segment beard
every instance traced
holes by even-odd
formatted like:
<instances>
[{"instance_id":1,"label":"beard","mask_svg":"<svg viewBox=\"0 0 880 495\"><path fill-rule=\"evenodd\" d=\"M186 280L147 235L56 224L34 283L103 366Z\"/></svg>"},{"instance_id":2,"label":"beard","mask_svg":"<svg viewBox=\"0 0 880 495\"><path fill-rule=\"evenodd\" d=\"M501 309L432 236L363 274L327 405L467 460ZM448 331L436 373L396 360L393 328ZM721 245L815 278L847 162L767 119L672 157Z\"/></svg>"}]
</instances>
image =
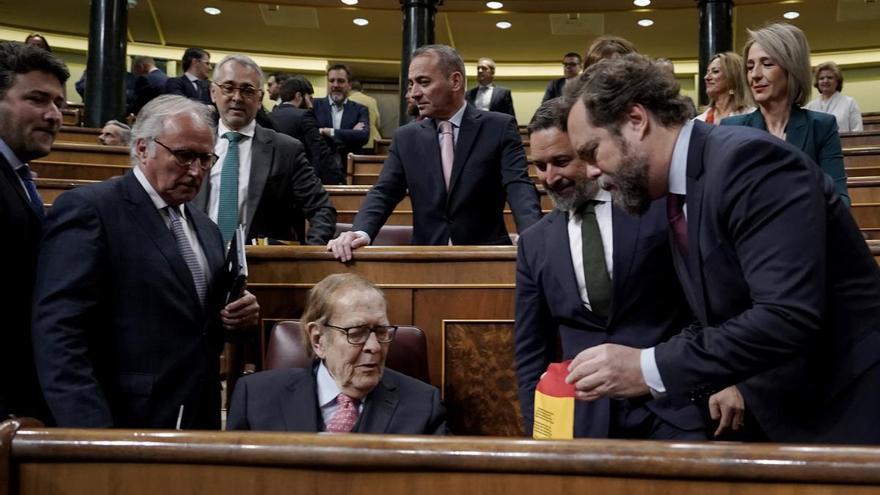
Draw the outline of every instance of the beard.
<instances>
[{"instance_id":1,"label":"beard","mask_svg":"<svg viewBox=\"0 0 880 495\"><path fill-rule=\"evenodd\" d=\"M562 211L576 211L587 202L594 199L599 189L599 184L594 180L584 177L574 182L574 188L569 194L561 194L553 190L545 181L543 185L553 203L555 208Z\"/></svg>"},{"instance_id":2,"label":"beard","mask_svg":"<svg viewBox=\"0 0 880 495\"><path fill-rule=\"evenodd\" d=\"M649 192L648 167L648 158L646 152L634 152L621 137L619 144L621 155L621 160L617 171L612 178L606 175L599 176L599 184L604 189L610 189L613 201L618 206L631 214L642 215L651 207L651 197Z\"/></svg>"}]
</instances>

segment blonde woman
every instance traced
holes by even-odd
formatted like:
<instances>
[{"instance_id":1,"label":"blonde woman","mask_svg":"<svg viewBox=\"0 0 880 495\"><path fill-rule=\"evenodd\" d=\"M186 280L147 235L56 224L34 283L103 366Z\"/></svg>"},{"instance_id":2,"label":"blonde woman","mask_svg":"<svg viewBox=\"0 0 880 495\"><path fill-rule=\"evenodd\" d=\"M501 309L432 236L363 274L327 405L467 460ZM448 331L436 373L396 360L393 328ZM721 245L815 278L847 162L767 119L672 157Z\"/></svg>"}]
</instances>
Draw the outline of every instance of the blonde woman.
<instances>
[{"instance_id":1,"label":"blonde woman","mask_svg":"<svg viewBox=\"0 0 880 495\"><path fill-rule=\"evenodd\" d=\"M733 52L717 53L711 60L704 78L706 85L706 92L710 99L709 105L704 112L695 118L717 126L726 117L747 113L753 110L753 105L750 92L748 90L741 56Z\"/></svg>"}]
</instances>

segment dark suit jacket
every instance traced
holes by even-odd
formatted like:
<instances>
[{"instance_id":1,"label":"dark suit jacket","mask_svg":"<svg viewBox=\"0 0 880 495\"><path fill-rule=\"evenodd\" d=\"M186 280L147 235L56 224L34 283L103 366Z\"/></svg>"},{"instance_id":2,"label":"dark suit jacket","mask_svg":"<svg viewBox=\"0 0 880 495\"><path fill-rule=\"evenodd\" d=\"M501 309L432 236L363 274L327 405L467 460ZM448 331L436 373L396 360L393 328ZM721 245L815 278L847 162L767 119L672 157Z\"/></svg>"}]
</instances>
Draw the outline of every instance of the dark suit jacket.
<instances>
[{"instance_id":1,"label":"dark suit jacket","mask_svg":"<svg viewBox=\"0 0 880 495\"><path fill-rule=\"evenodd\" d=\"M68 191L56 200L46 221L37 275L34 303L33 330L37 368L45 397L59 426L92 427L174 428L180 409L184 405L182 427L214 429L220 427L218 359L223 341L219 320L220 300L216 274L222 269L224 249L218 228L203 213L187 206L186 211L207 260L210 296L203 307L197 296L193 279L169 228L132 171L125 176Z\"/></svg>"},{"instance_id":2,"label":"dark suit jacket","mask_svg":"<svg viewBox=\"0 0 880 495\"><path fill-rule=\"evenodd\" d=\"M247 239L262 237L283 240L297 239L306 244L325 245L335 232L336 210L330 203L329 196L316 176L306 157L302 143L291 137L257 125L252 146L252 160L248 187L247 210L248 219L241 219L247 230ZM193 202L201 211L207 212L211 187L210 180L206 178L199 193ZM309 220L308 234L303 233L303 217Z\"/></svg>"},{"instance_id":3,"label":"dark suit jacket","mask_svg":"<svg viewBox=\"0 0 880 495\"><path fill-rule=\"evenodd\" d=\"M324 137L325 141L339 156L340 163L345 164L349 153L359 154L369 139L370 132L369 121L369 112L368 107L348 99L344 104L340 128L335 130L333 138ZM331 106L327 97L313 100L313 111L319 128L333 128ZM336 175L323 182L343 185L346 181L344 166ZM359 131L352 128L359 123L363 123L365 127Z\"/></svg>"},{"instance_id":4,"label":"dark suit jacket","mask_svg":"<svg viewBox=\"0 0 880 495\"><path fill-rule=\"evenodd\" d=\"M837 192L848 207L851 203L847 188L847 180L836 119L833 115L820 112L816 112L796 107L792 107L788 124L786 128L786 141L806 153L833 181ZM721 125L740 125L767 130L766 124L760 109L750 113L726 118L722 120Z\"/></svg>"},{"instance_id":5,"label":"dark suit jacket","mask_svg":"<svg viewBox=\"0 0 880 495\"><path fill-rule=\"evenodd\" d=\"M165 85L164 93L180 95L188 98L196 100L208 105L212 104L210 93L210 81L198 81L200 88L198 92L185 74L178 77L168 78Z\"/></svg>"},{"instance_id":6,"label":"dark suit jacket","mask_svg":"<svg viewBox=\"0 0 880 495\"><path fill-rule=\"evenodd\" d=\"M272 370L245 376L236 383L227 420L227 430L252 430L302 432L319 432L325 430L317 398L316 366L310 369L302 368ZM436 388L418 380L386 368L376 388L368 395L358 421L353 431L360 433L404 434L447 434L445 411Z\"/></svg>"},{"instance_id":7,"label":"dark suit jacket","mask_svg":"<svg viewBox=\"0 0 880 495\"><path fill-rule=\"evenodd\" d=\"M29 200L16 174L4 156L0 153L0 232L3 232L4 241L0 243L0 259L4 260L3 281L0 285L0 312L3 316L3 344L0 348L0 401L0 418L6 419L9 414L36 417L42 421L50 418L41 394L32 355L31 334L31 305L40 237L41 221L30 205Z\"/></svg>"},{"instance_id":8,"label":"dark suit jacket","mask_svg":"<svg viewBox=\"0 0 880 495\"><path fill-rule=\"evenodd\" d=\"M559 97L563 96L563 92L567 78L563 77L549 82L545 91L545 93L542 99L542 103L548 100Z\"/></svg>"},{"instance_id":9,"label":"dark suit jacket","mask_svg":"<svg viewBox=\"0 0 880 495\"><path fill-rule=\"evenodd\" d=\"M527 435L532 433L535 386L548 365L556 360L557 340L561 341L563 360L573 359L581 350L604 343L614 343L641 348L650 347L676 334L693 319L675 276L668 241L665 201L654 201L646 216L631 216L612 206L613 244L613 294L611 310L607 322L596 317L581 301L570 254L567 213L555 210L521 235L518 244L516 297L515 353L523 418ZM609 398L593 402L575 401L575 437L608 438L612 413ZM685 399L674 405L665 399L646 403L650 410L678 429L702 432L704 427L700 411Z\"/></svg>"},{"instance_id":10,"label":"dark suit jacket","mask_svg":"<svg viewBox=\"0 0 880 495\"><path fill-rule=\"evenodd\" d=\"M499 112L508 114L516 118L510 89L501 86L495 85L490 102L489 111ZM475 105L475 101L479 87L479 85L469 90L466 94L466 99L471 105Z\"/></svg>"},{"instance_id":11,"label":"dark suit jacket","mask_svg":"<svg viewBox=\"0 0 880 495\"><path fill-rule=\"evenodd\" d=\"M468 104L463 116L456 146L450 186L448 193L443 176L438 137L435 123L432 118L410 123L395 131L389 155L383 166L378 180L368 193L355 218L353 230L363 230L374 240L379 229L408 190L413 210L413 245L447 245L450 239L457 245L511 244L503 217L505 198L510 205L515 217L518 232L522 232L540 218L537 190L528 175L525 155L515 120L507 115L491 112L483 112Z\"/></svg>"},{"instance_id":12,"label":"dark suit jacket","mask_svg":"<svg viewBox=\"0 0 880 495\"><path fill-rule=\"evenodd\" d=\"M164 89L168 78L161 70L157 69L144 76L137 76L134 83L134 100L133 105L128 109L129 113L137 114L144 105L154 98L164 93Z\"/></svg>"},{"instance_id":13,"label":"dark suit jacket","mask_svg":"<svg viewBox=\"0 0 880 495\"><path fill-rule=\"evenodd\" d=\"M344 167L334 149L330 147L320 134L318 125L312 110L297 108L288 103L281 103L269 114L277 132L286 134L299 140L305 145L309 160L317 175L323 183L330 183L337 177L345 175Z\"/></svg>"},{"instance_id":14,"label":"dark suit jacket","mask_svg":"<svg viewBox=\"0 0 880 495\"><path fill-rule=\"evenodd\" d=\"M676 257L678 274L699 324L657 347L655 355L660 373L669 394L700 396L734 383L739 385L747 405L771 441L846 442L880 443L880 430L876 426L876 411L880 410L880 296L880 272L851 214L827 178L804 153L765 132L740 127L712 126L696 121L688 149L687 196L689 258Z\"/></svg>"}]
</instances>

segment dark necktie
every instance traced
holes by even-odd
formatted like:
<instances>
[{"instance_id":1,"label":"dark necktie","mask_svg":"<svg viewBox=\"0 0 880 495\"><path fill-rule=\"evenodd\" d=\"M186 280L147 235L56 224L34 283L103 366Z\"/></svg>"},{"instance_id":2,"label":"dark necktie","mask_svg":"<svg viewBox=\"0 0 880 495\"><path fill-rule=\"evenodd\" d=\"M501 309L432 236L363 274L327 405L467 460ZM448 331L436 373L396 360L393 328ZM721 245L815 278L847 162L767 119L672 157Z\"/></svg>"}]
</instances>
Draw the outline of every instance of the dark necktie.
<instances>
[{"instance_id":1,"label":"dark necktie","mask_svg":"<svg viewBox=\"0 0 880 495\"><path fill-rule=\"evenodd\" d=\"M197 257L186 235L177 207L169 206L166 208L170 221L170 228L178 247L180 253L187 265L191 273L199 300L204 305L207 287L204 272L198 262Z\"/></svg>"},{"instance_id":2,"label":"dark necktie","mask_svg":"<svg viewBox=\"0 0 880 495\"><path fill-rule=\"evenodd\" d=\"M27 164L25 164L17 169L16 171L23 183L29 197L31 207L40 219L42 220L45 215L43 203L35 185L32 172Z\"/></svg>"},{"instance_id":3,"label":"dark necktie","mask_svg":"<svg viewBox=\"0 0 880 495\"><path fill-rule=\"evenodd\" d=\"M602 319L607 319L610 308L612 296L612 286L606 265L604 248L594 206L600 202L592 200L582 207L580 213L582 221L581 229L582 239L583 266L588 299L593 313Z\"/></svg>"},{"instance_id":4,"label":"dark necktie","mask_svg":"<svg viewBox=\"0 0 880 495\"><path fill-rule=\"evenodd\" d=\"M685 201L685 195L669 193L667 196L667 216L676 246L681 254L686 257L688 256L688 245L687 222L684 215L683 208Z\"/></svg>"}]
</instances>

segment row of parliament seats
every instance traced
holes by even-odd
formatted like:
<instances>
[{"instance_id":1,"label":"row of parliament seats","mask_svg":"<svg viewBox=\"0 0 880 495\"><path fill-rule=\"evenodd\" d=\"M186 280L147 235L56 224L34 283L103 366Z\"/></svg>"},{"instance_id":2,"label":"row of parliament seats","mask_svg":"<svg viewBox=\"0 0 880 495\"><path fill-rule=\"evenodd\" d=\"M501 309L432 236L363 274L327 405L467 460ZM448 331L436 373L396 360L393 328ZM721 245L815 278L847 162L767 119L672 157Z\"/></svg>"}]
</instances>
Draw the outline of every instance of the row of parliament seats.
<instances>
[{"instance_id":1,"label":"row of parliament seats","mask_svg":"<svg viewBox=\"0 0 880 495\"><path fill-rule=\"evenodd\" d=\"M591 439L543 441L508 438L494 438L232 432L100 430L45 428L34 420L14 419L0 424L0 494L11 495L62 493L68 495L185 493L195 495L321 493L359 495L442 495L460 493L476 495L504 494L533 495L592 493L607 495L640 494L717 495L735 493L745 495L851 495L880 493L880 476L877 469L880 448L863 446L745 444L729 442L702 443Z\"/></svg>"}]
</instances>

